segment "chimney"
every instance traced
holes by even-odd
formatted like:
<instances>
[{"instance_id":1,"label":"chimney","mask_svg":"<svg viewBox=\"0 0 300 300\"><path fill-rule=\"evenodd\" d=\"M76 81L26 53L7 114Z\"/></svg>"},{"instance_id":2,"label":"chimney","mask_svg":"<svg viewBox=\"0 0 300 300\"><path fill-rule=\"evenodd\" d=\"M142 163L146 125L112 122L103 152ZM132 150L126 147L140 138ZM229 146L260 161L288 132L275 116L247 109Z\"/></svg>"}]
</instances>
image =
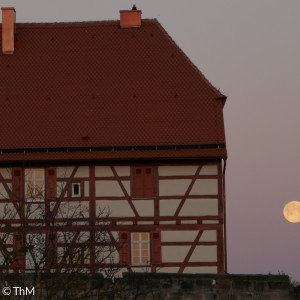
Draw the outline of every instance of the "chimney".
<instances>
[{"instance_id":1,"label":"chimney","mask_svg":"<svg viewBox=\"0 0 300 300\"><path fill-rule=\"evenodd\" d=\"M142 14L141 10L137 10L135 5L134 4L132 10L121 10L120 13L120 27L122 28L126 28L141 27L141 14Z\"/></svg>"},{"instance_id":2,"label":"chimney","mask_svg":"<svg viewBox=\"0 0 300 300\"><path fill-rule=\"evenodd\" d=\"M2 12L2 50L3 54L13 54L14 52L14 44L15 24L15 19L16 15L15 10L13 7L4 7L6 8L1 8Z\"/></svg>"}]
</instances>

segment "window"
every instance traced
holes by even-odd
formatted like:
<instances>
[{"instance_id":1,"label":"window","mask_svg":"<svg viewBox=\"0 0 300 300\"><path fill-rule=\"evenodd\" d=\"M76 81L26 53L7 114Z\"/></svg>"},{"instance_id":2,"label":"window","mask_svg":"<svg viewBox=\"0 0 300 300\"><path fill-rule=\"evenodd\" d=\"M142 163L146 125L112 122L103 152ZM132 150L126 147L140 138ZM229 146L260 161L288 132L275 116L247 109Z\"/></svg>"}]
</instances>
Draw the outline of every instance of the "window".
<instances>
[{"instance_id":1,"label":"window","mask_svg":"<svg viewBox=\"0 0 300 300\"><path fill-rule=\"evenodd\" d=\"M44 200L45 178L44 169L25 169L25 194L26 200L37 201L42 201Z\"/></svg>"},{"instance_id":2,"label":"window","mask_svg":"<svg viewBox=\"0 0 300 300\"><path fill-rule=\"evenodd\" d=\"M132 265L148 265L150 262L150 244L149 233L145 232L134 232L132 233L131 234L131 259Z\"/></svg>"},{"instance_id":3,"label":"window","mask_svg":"<svg viewBox=\"0 0 300 300\"><path fill-rule=\"evenodd\" d=\"M154 197L154 184L153 167L149 166L145 166L141 167L142 166L135 166L133 172L134 170L133 179L133 197Z\"/></svg>"},{"instance_id":4,"label":"window","mask_svg":"<svg viewBox=\"0 0 300 300\"><path fill-rule=\"evenodd\" d=\"M80 197L81 195L81 184L79 183L72 183L72 197Z\"/></svg>"}]
</instances>

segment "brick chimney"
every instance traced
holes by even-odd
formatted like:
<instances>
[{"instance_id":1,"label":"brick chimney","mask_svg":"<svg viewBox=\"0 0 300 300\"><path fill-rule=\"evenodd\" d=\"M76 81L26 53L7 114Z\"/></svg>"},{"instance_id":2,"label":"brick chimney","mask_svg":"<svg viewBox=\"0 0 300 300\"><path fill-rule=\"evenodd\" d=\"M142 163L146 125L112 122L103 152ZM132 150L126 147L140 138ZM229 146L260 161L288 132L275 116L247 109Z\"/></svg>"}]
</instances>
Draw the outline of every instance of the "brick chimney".
<instances>
[{"instance_id":1,"label":"brick chimney","mask_svg":"<svg viewBox=\"0 0 300 300\"><path fill-rule=\"evenodd\" d=\"M16 13L14 8L12 7L3 7L5 8L1 8L2 12L2 50L3 54L13 54L14 52L14 43L15 27L15 23Z\"/></svg>"},{"instance_id":2,"label":"brick chimney","mask_svg":"<svg viewBox=\"0 0 300 300\"><path fill-rule=\"evenodd\" d=\"M141 10L137 10L135 5L134 4L132 10L121 10L120 13L120 27L122 28L126 28L141 27L141 14L142 14Z\"/></svg>"}]
</instances>

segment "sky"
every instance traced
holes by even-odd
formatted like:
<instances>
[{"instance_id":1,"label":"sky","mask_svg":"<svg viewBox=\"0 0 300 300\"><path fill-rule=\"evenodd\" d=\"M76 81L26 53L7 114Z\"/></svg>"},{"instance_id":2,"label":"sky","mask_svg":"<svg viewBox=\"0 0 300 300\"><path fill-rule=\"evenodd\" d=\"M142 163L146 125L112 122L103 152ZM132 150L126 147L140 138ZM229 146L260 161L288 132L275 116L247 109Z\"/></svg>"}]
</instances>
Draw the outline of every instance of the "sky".
<instances>
[{"instance_id":1,"label":"sky","mask_svg":"<svg viewBox=\"0 0 300 300\"><path fill-rule=\"evenodd\" d=\"M142 10L142 18L156 18L180 47L213 85L228 97L224 110L225 125L228 154L226 173L228 273L257 274L288 274L294 280L300 281L300 223L293 224L285 220L282 213L285 203L294 200L300 201L300 56L300 0L200 0L181 1L177 0L145 0L50 0L0 0L1 7L12 6L16 8L17 22L58 22L104 20L119 20L119 9L131 9L133 2Z\"/></svg>"}]
</instances>

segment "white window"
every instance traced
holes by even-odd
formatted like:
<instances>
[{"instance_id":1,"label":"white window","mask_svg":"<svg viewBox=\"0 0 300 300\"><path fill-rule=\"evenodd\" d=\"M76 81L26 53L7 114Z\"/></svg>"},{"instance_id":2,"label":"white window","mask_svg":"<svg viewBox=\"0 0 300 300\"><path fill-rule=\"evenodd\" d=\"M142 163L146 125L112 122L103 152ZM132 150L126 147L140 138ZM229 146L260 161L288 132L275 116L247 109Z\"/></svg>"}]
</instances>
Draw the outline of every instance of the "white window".
<instances>
[{"instance_id":1,"label":"white window","mask_svg":"<svg viewBox=\"0 0 300 300\"><path fill-rule=\"evenodd\" d=\"M44 169L25 169L25 194L26 200L37 201L42 201L44 200L45 188L45 174Z\"/></svg>"},{"instance_id":2,"label":"white window","mask_svg":"<svg viewBox=\"0 0 300 300\"><path fill-rule=\"evenodd\" d=\"M135 232L131 233L131 259L132 265L148 265L150 262L150 243L149 236L150 236L148 232Z\"/></svg>"},{"instance_id":3,"label":"white window","mask_svg":"<svg viewBox=\"0 0 300 300\"><path fill-rule=\"evenodd\" d=\"M72 183L72 197L80 197L81 195L81 187L80 183Z\"/></svg>"}]
</instances>

